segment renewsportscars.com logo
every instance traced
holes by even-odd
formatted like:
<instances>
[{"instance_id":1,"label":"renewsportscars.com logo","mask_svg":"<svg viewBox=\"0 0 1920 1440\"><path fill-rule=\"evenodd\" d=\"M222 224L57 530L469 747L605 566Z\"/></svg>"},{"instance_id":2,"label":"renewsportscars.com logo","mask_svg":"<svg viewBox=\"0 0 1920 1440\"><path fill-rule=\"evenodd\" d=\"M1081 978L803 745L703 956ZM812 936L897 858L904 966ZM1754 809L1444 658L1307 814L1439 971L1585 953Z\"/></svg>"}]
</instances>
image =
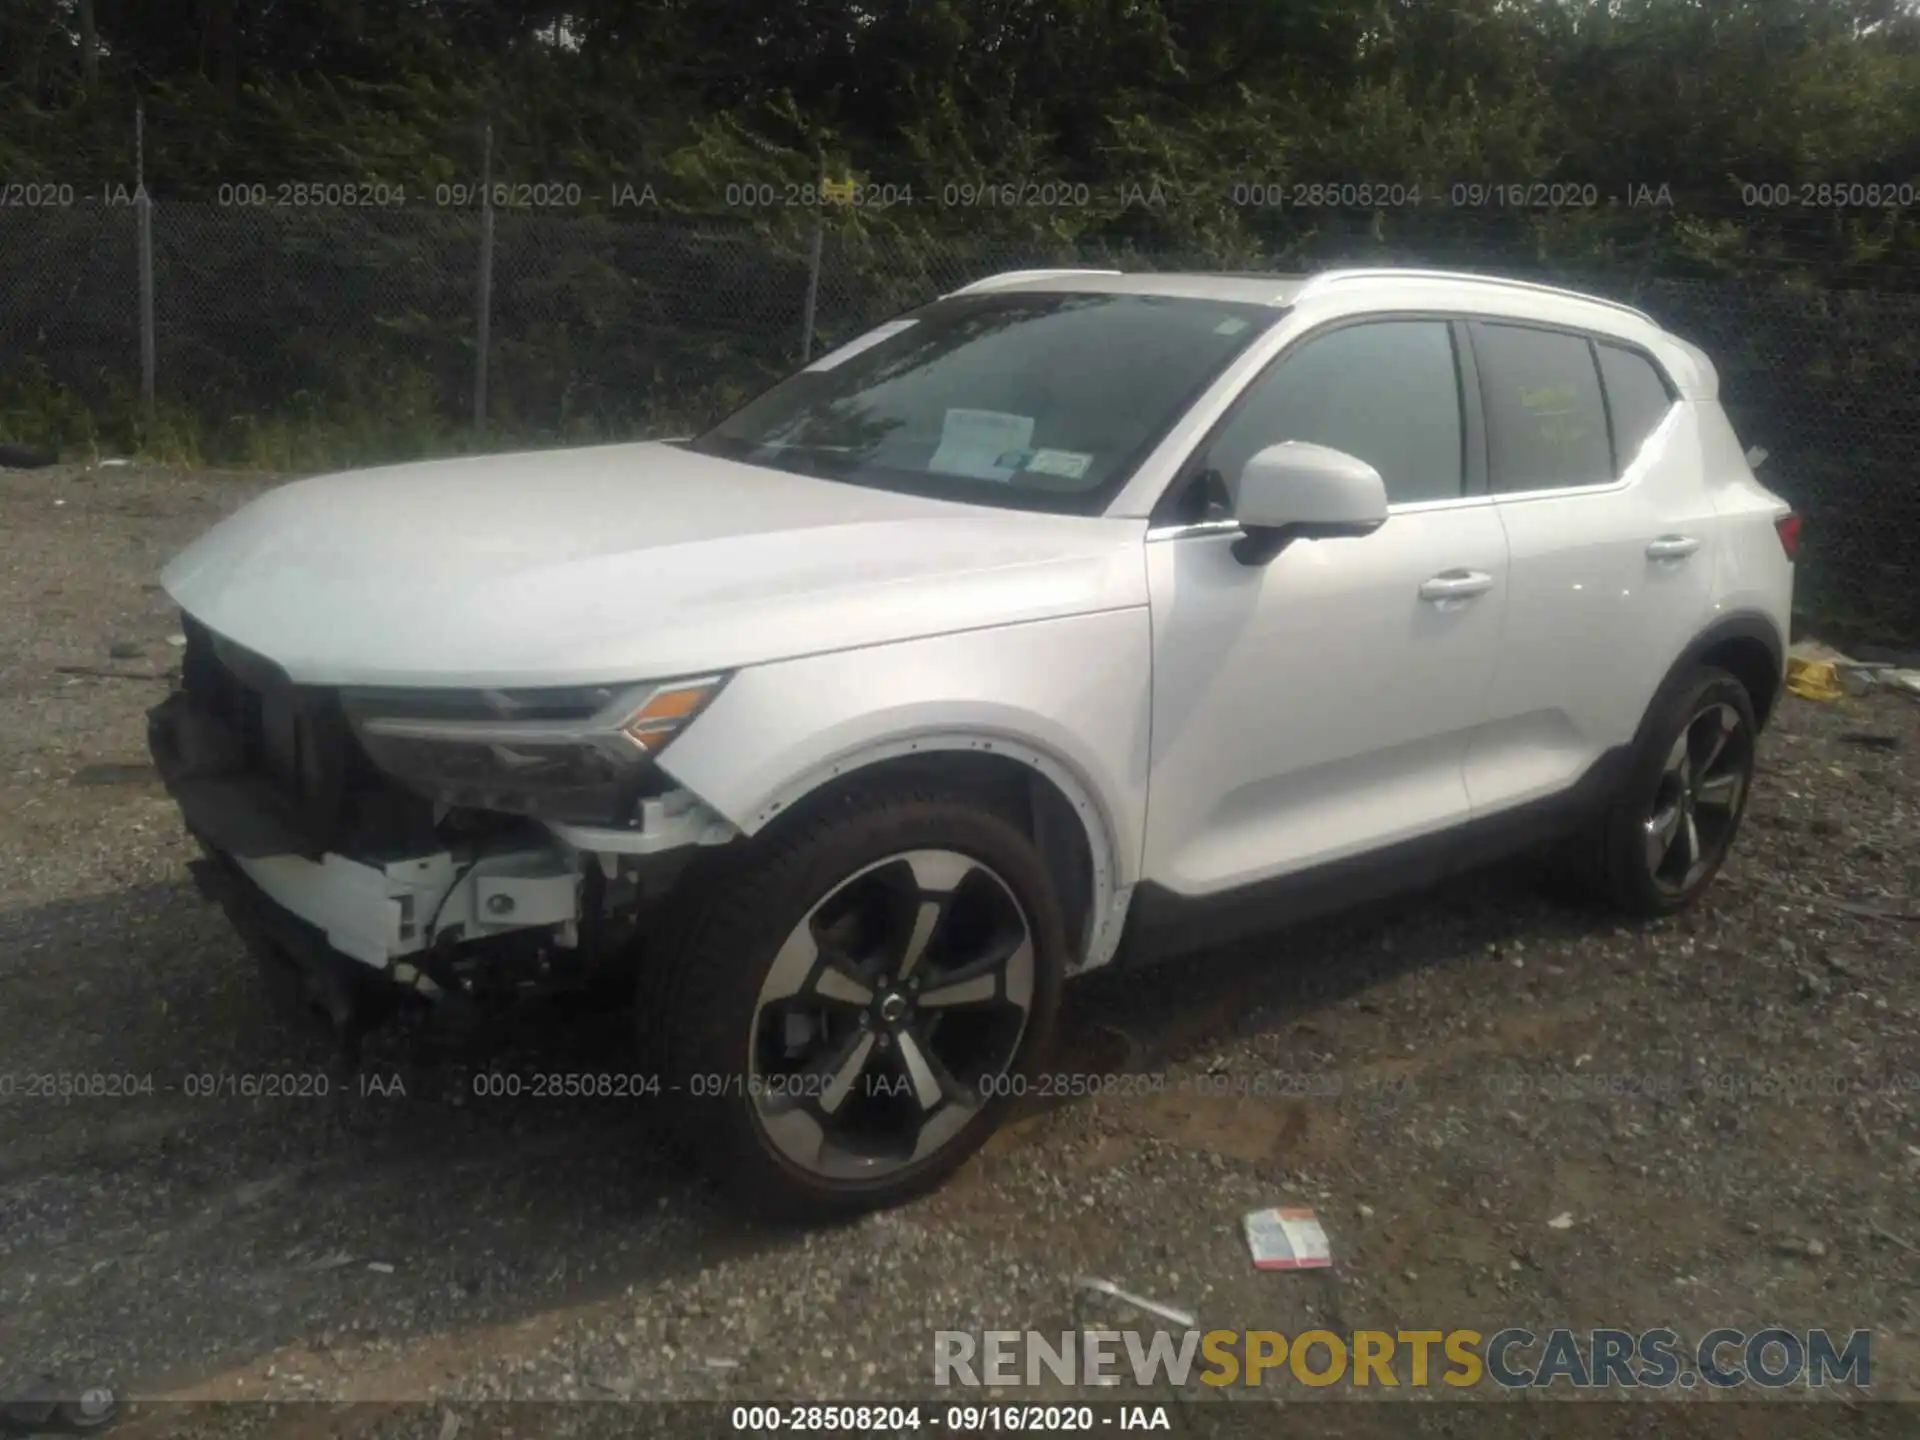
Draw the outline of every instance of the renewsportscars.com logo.
<instances>
[{"instance_id":1,"label":"renewsportscars.com logo","mask_svg":"<svg viewBox=\"0 0 1920 1440\"><path fill-rule=\"evenodd\" d=\"M1673 1329L1552 1329L1543 1334L1513 1327L1485 1336L1477 1330L1362 1330L1341 1334L1321 1328L1290 1335L1276 1331L1131 1330L934 1332L934 1378L937 1386L1000 1387L1083 1385L1185 1386L1192 1379L1213 1387L1289 1385L1375 1389L1495 1386L1509 1390L1546 1389L1673 1390L1871 1385L1871 1331L1855 1329L1840 1339L1826 1329L1799 1331L1770 1327L1750 1332L1726 1327L1711 1330L1690 1345Z\"/></svg>"}]
</instances>

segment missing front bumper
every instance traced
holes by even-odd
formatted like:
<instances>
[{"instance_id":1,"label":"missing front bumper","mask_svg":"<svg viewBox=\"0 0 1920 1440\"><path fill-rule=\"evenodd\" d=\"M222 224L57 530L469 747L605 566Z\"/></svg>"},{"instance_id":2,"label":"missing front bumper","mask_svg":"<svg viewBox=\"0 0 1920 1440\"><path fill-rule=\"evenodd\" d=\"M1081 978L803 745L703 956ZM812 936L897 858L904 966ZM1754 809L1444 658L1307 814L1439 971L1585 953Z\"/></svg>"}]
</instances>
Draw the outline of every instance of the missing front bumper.
<instances>
[{"instance_id":1,"label":"missing front bumper","mask_svg":"<svg viewBox=\"0 0 1920 1440\"><path fill-rule=\"evenodd\" d=\"M372 864L329 853L316 862L300 856L232 857L233 866L266 897L323 934L330 948L377 969L439 945L456 944L529 930L550 929L555 943L567 949L577 945L583 876L579 856L556 847L502 851L458 862L450 852Z\"/></svg>"},{"instance_id":2,"label":"missing front bumper","mask_svg":"<svg viewBox=\"0 0 1920 1440\"><path fill-rule=\"evenodd\" d=\"M318 934L331 951L379 971L427 949L525 931L547 931L562 948L577 945L586 859L579 850L530 828L442 847L431 832L418 837L428 844L407 845L403 835L390 836L381 849L391 859L343 854L329 846L324 830L309 824L300 804L251 766L241 740L232 728L179 692L149 712L149 746L160 774L191 832L221 867L222 883L238 884Z\"/></svg>"},{"instance_id":3,"label":"missing front bumper","mask_svg":"<svg viewBox=\"0 0 1920 1440\"><path fill-rule=\"evenodd\" d=\"M277 1011L291 1023L318 1020L351 1050L361 1033L381 1014L397 989L368 967L331 947L324 933L277 904L252 884L232 860L210 850L190 868L196 887L205 898L219 904L260 967Z\"/></svg>"},{"instance_id":4,"label":"missing front bumper","mask_svg":"<svg viewBox=\"0 0 1920 1440\"><path fill-rule=\"evenodd\" d=\"M646 799L630 825L616 829L567 826L476 813L414 814L404 806L368 807L389 797L364 776L345 811L338 796L315 807L264 770L243 726L182 692L149 712L149 739L157 770L215 867L223 896L245 904L257 933L261 906L281 948L304 954L318 944L331 956L430 994L449 961L513 962L534 954L539 972L596 967L618 928L608 917L668 888L693 849L734 839L738 831L684 790ZM322 820L399 814L405 823L341 825Z\"/></svg>"}]
</instances>

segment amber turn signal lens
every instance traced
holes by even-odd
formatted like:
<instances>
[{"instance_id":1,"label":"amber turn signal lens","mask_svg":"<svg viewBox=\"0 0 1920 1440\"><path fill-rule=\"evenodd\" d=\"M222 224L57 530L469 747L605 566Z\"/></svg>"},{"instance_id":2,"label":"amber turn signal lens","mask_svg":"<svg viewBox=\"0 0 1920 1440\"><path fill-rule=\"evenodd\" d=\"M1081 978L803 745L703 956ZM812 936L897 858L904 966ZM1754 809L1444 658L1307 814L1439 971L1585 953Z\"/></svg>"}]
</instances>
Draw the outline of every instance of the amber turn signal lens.
<instances>
[{"instance_id":1,"label":"amber turn signal lens","mask_svg":"<svg viewBox=\"0 0 1920 1440\"><path fill-rule=\"evenodd\" d=\"M621 728L642 749L651 754L659 750L704 707L720 687L720 681L716 679L665 688L653 693L642 706L629 717Z\"/></svg>"}]
</instances>

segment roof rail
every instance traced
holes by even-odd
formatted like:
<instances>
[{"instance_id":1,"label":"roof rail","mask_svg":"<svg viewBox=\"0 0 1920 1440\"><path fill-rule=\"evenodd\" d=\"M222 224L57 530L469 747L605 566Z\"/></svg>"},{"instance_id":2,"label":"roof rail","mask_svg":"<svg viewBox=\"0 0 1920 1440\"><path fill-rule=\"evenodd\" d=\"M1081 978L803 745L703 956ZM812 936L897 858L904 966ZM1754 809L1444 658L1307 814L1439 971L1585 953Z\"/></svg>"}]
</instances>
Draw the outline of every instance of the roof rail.
<instances>
[{"instance_id":1,"label":"roof rail","mask_svg":"<svg viewBox=\"0 0 1920 1440\"><path fill-rule=\"evenodd\" d=\"M990 291L1027 280L1060 278L1087 275L1120 275L1121 270L1081 267L1071 268L1043 268L1002 272L975 281L947 294L953 296Z\"/></svg>"},{"instance_id":2,"label":"roof rail","mask_svg":"<svg viewBox=\"0 0 1920 1440\"><path fill-rule=\"evenodd\" d=\"M1313 276L1296 296L1296 300L1304 299L1332 285L1350 281L1369 281L1385 279L1438 280L1484 284L1503 288L1578 300L1619 311L1657 326L1658 322L1645 312L1623 303L1567 288L1479 273L1396 267L1375 267L1326 271Z\"/></svg>"}]
</instances>

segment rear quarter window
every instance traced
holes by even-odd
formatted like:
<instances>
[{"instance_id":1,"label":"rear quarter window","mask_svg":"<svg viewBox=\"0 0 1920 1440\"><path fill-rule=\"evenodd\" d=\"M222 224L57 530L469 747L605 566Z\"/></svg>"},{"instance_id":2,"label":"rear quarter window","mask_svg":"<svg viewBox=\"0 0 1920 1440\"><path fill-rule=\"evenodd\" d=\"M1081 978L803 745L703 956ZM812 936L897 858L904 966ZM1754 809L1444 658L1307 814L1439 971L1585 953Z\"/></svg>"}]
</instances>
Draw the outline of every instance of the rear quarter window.
<instances>
[{"instance_id":1,"label":"rear quarter window","mask_svg":"<svg viewBox=\"0 0 1920 1440\"><path fill-rule=\"evenodd\" d=\"M1653 362L1641 353L1598 341L1595 346L1605 390L1612 429L1616 474L1624 474L1671 408L1674 396L1669 384Z\"/></svg>"}]
</instances>

